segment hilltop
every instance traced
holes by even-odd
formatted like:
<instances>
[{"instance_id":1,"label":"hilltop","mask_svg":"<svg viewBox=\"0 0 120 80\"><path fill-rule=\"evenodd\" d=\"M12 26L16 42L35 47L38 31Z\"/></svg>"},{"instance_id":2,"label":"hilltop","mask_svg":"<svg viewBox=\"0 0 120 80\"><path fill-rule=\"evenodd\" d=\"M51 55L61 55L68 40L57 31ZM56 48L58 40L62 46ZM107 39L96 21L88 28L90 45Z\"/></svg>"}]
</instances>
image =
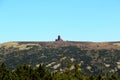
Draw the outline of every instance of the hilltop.
<instances>
[{"instance_id":1,"label":"hilltop","mask_svg":"<svg viewBox=\"0 0 120 80\"><path fill-rule=\"evenodd\" d=\"M48 48L52 47L53 48L57 48L69 46L74 46L84 50L98 50L103 49L112 50L110 49L120 50L120 42L82 42L68 41L54 42L55 41L47 42L31 42L33 41L29 42L25 41L26 42L22 41L24 42L8 42L1 44L0 43L0 47L3 47L7 49L8 48L17 48L21 49L21 48L25 49L29 47L29 46L34 47L32 46L37 46L43 48Z\"/></svg>"}]
</instances>

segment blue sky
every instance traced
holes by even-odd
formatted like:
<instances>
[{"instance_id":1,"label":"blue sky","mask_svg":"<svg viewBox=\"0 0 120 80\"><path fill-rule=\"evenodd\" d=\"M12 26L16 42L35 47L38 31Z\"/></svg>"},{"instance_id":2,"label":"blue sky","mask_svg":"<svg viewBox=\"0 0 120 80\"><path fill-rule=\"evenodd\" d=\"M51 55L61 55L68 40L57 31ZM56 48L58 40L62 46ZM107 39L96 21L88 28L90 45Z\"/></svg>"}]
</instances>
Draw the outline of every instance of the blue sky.
<instances>
[{"instance_id":1,"label":"blue sky","mask_svg":"<svg viewBox=\"0 0 120 80\"><path fill-rule=\"evenodd\" d=\"M0 0L0 42L15 41L52 41L60 34L64 40L81 41L93 41L97 42L104 41L120 41L120 0Z\"/></svg>"}]
</instances>

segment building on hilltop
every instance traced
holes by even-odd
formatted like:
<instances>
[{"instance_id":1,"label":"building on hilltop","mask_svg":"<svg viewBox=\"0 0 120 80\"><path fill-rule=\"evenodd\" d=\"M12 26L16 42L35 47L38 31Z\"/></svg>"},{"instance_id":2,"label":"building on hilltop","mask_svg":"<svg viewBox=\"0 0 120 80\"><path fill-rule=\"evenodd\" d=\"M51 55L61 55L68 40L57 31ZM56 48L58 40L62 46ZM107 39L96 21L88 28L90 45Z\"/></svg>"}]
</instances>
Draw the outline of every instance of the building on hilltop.
<instances>
[{"instance_id":1,"label":"building on hilltop","mask_svg":"<svg viewBox=\"0 0 120 80\"><path fill-rule=\"evenodd\" d=\"M58 38L54 41L63 41L60 35L58 35Z\"/></svg>"}]
</instances>

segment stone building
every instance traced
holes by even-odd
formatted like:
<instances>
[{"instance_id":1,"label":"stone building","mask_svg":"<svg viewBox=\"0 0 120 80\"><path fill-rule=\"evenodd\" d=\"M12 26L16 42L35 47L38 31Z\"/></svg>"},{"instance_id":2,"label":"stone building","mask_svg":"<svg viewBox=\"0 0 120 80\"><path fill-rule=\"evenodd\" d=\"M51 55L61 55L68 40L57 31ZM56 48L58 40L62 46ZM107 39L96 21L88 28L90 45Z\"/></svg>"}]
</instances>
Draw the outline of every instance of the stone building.
<instances>
[{"instance_id":1,"label":"stone building","mask_svg":"<svg viewBox=\"0 0 120 80\"><path fill-rule=\"evenodd\" d=\"M60 35L58 35L58 38L54 41L63 41Z\"/></svg>"}]
</instances>

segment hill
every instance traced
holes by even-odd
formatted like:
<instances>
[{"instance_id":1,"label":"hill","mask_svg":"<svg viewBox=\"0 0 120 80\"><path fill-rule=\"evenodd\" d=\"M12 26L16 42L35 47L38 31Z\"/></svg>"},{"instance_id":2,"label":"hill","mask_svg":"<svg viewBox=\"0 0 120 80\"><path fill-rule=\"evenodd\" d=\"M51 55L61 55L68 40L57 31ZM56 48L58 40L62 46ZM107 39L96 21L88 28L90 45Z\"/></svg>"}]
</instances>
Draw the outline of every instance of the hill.
<instances>
[{"instance_id":1,"label":"hill","mask_svg":"<svg viewBox=\"0 0 120 80\"><path fill-rule=\"evenodd\" d=\"M93 75L98 74L108 75L112 73L113 74L120 74L120 42L84 42L66 41L60 41L56 42L9 42L1 44L0 45L0 63L6 63L9 68L10 69L12 70L17 66L21 64L27 64L33 66L39 66L39 63L41 63L45 64L48 69L54 72L58 71L61 72L68 70L72 71L74 69L74 65L77 64L81 65L80 66L79 69L81 69L83 74L90 74L92 73Z\"/></svg>"}]
</instances>

